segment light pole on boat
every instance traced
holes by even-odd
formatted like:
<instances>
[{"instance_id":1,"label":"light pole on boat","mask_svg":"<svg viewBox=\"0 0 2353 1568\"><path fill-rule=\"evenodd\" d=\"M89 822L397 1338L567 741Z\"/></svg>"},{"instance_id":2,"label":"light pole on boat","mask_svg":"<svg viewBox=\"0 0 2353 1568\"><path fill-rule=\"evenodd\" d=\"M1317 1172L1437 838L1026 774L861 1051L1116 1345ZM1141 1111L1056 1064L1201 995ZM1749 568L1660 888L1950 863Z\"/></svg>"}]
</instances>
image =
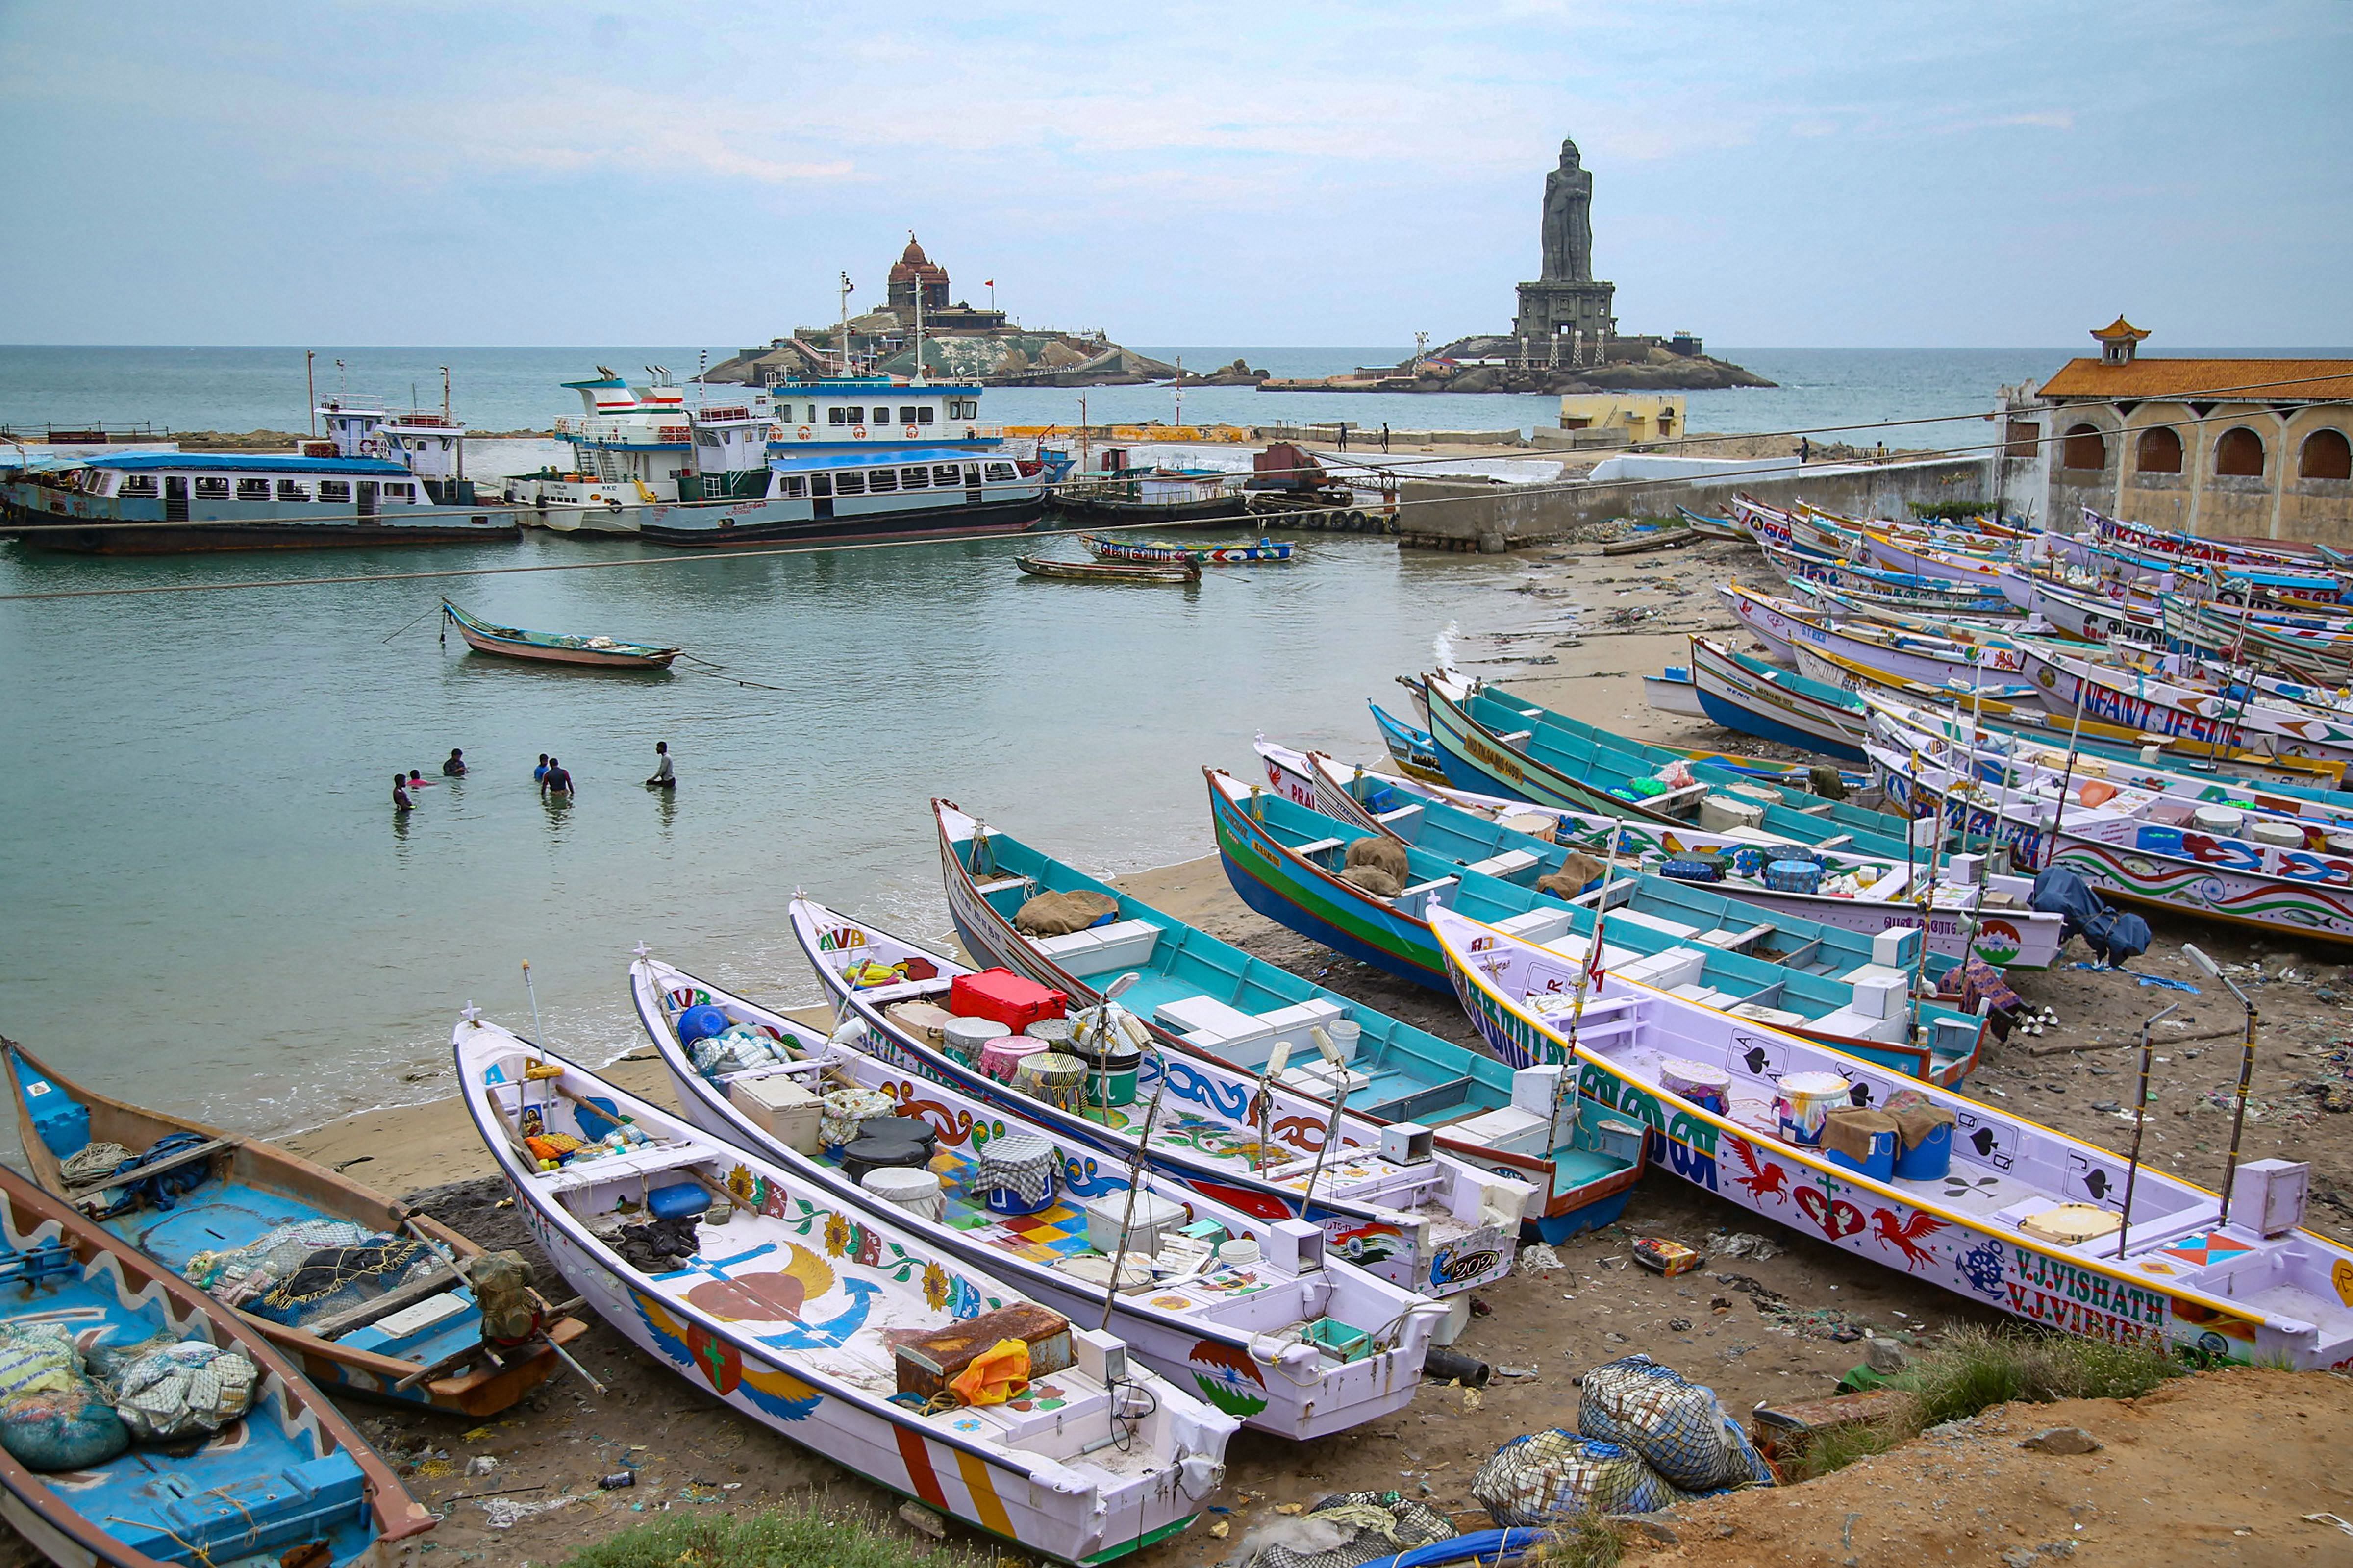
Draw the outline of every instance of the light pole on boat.
<instances>
[{"instance_id":1,"label":"light pole on boat","mask_svg":"<svg viewBox=\"0 0 2353 1568\"><path fill-rule=\"evenodd\" d=\"M316 351L305 350L306 401L309 406L309 427L311 436L315 438L317 435L317 414L314 371Z\"/></svg>"},{"instance_id":2,"label":"light pole on boat","mask_svg":"<svg viewBox=\"0 0 2353 1568\"><path fill-rule=\"evenodd\" d=\"M2153 1056L2152 1026L2176 1010L2181 1005L2178 1000L2145 1019L2141 1027L2138 1086L2135 1110L2136 1128L2128 1164L2127 1181L2123 1202L2116 1258L2122 1258L2125 1255L2137 1178L2140 1162Z\"/></svg>"},{"instance_id":3,"label":"light pole on boat","mask_svg":"<svg viewBox=\"0 0 2353 1568\"><path fill-rule=\"evenodd\" d=\"M2254 1045L2259 1017L2257 1007L2238 984L2226 974L2216 962L2194 945L2185 944L2184 952L2199 969L2228 988L2244 1010L2245 1030L2235 1100L2232 1139L2221 1192L2221 1203L2217 1226L2228 1223L2232 1199L2232 1191L2241 1151L2244 1118L2254 1060Z\"/></svg>"}]
</instances>

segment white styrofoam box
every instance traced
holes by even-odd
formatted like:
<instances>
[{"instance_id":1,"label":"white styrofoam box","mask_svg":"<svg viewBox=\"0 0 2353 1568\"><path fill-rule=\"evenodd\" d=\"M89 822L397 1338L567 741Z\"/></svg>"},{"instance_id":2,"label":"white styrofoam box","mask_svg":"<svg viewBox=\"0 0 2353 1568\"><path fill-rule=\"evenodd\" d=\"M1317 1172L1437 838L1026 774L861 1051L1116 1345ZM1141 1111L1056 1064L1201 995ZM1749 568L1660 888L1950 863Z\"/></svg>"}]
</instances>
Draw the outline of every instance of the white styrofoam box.
<instances>
[{"instance_id":1,"label":"white styrofoam box","mask_svg":"<svg viewBox=\"0 0 2353 1568\"><path fill-rule=\"evenodd\" d=\"M1455 1219L1474 1226L1492 1225L1513 1231L1528 1210L1534 1190L1530 1184L1497 1173L1474 1170L1465 1165L1459 1180L1451 1184L1447 1195L1449 1215Z\"/></svg>"},{"instance_id":2,"label":"white styrofoam box","mask_svg":"<svg viewBox=\"0 0 2353 1568\"><path fill-rule=\"evenodd\" d=\"M469 1303L455 1292L444 1292L427 1298L377 1320L373 1326L389 1339L398 1340L413 1336L467 1311Z\"/></svg>"},{"instance_id":3,"label":"white styrofoam box","mask_svg":"<svg viewBox=\"0 0 2353 1568\"><path fill-rule=\"evenodd\" d=\"M1765 808L1762 805L1709 794L1701 799L1697 815L1698 825L1703 831L1717 833L1760 826L1764 819Z\"/></svg>"},{"instance_id":4,"label":"white styrofoam box","mask_svg":"<svg viewBox=\"0 0 2353 1568\"><path fill-rule=\"evenodd\" d=\"M1918 936L1916 928L1891 928L1873 934L1872 940L1873 963L1907 970L1915 957Z\"/></svg>"},{"instance_id":5,"label":"white styrofoam box","mask_svg":"<svg viewBox=\"0 0 2353 1568\"><path fill-rule=\"evenodd\" d=\"M1102 1330L1087 1328L1072 1323L1071 1332L1074 1363L1080 1372L1105 1384L1124 1381L1127 1376L1127 1345L1119 1336Z\"/></svg>"},{"instance_id":6,"label":"white styrofoam box","mask_svg":"<svg viewBox=\"0 0 2353 1568\"><path fill-rule=\"evenodd\" d=\"M1369 1076L1347 1068L1335 1069L1319 1057L1311 1056L1288 1067L1276 1080L1293 1091L1315 1100L1333 1100L1339 1094L1345 1082L1347 1092L1353 1096L1369 1086L1372 1080Z\"/></svg>"},{"instance_id":7,"label":"white styrofoam box","mask_svg":"<svg viewBox=\"0 0 2353 1568\"><path fill-rule=\"evenodd\" d=\"M1277 1222L1268 1228L1263 1254L1266 1264L1275 1272L1295 1277L1322 1269L1325 1236L1320 1225L1294 1218Z\"/></svg>"},{"instance_id":8,"label":"white styrofoam box","mask_svg":"<svg viewBox=\"0 0 2353 1568\"><path fill-rule=\"evenodd\" d=\"M1809 1033L1881 1040L1894 1040L1902 1037L1905 1022L1904 1009L1898 1008L1894 1017L1887 1018L1865 1013L1854 1005L1836 1010L1815 1019L1808 1026Z\"/></svg>"},{"instance_id":9,"label":"white styrofoam box","mask_svg":"<svg viewBox=\"0 0 2353 1568\"><path fill-rule=\"evenodd\" d=\"M1510 848L1486 858L1467 865L1466 869L1498 878L1508 879L1540 864L1538 857L1523 849Z\"/></svg>"},{"instance_id":10,"label":"white styrofoam box","mask_svg":"<svg viewBox=\"0 0 2353 1568\"><path fill-rule=\"evenodd\" d=\"M1707 954L1700 949L1677 946L1636 960L1633 963L1620 966L1618 973L1620 976L1659 989L1672 991L1681 985L1703 983Z\"/></svg>"},{"instance_id":11,"label":"white styrofoam box","mask_svg":"<svg viewBox=\"0 0 2353 1568\"><path fill-rule=\"evenodd\" d=\"M1984 870L1986 856L1975 853L1953 854L1946 861L1945 879L1956 886L1974 886Z\"/></svg>"},{"instance_id":12,"label":"white styrofoam box","mask_svg":"<svg viewBox=\"0 0 2353 1568\"><path fill-rule=\"evenodd\" d=\"M1060 966L1075 975L1084 976L1117 970L1139 968L1149 962L1161 929L1146 920L1129 920L1088 929L1063 938L1048 939L1038 945L1069 955L1057 960ZM1052 950L1050 943L1085 938L1067 950Z\"/></svg>"},{"instance_id":13,"label":"white styrofoam box","mask_svg":"<svg viewBox=\"0 0 2353 1568\"><path fill-rule=\"evenodd\" d=\"M2269 1237L2282 1237L2303 1224L2308 1194L2310 1169L2308 1163L2272 1158L2246 1163L2237 1168L2231 1191L2231 1222Z\"/></svg>"},{"instance_id":14,"label":"white styrofoam box","mask_svg":"<svg viewBox=\"0 0 2353 1568\"><path fill-rule=\"evenodd\" d=\"M1573 929L1573 913L1565 904L1557 907L1531 910L1495 922L1497 929L1538 945L1555 940Z\"/></svg>"},{"instance_id":15,"label":"white styrofoam box","mask_svg":"<svg viewBox=\"0 0 2353 1568\"><path fill-rule=\"evenodd\" d=\"M1430 1130L1413 1122L1390 1122L1380 1129L1379 1151L1383 1158L1396 1164L1419 1163L1434 1157L1434 1135Z\"/></svg>"},{"instance_id":16,"label":"white styrofoam box","mask_svg":"<svg viewBox=\"0 0 2353 1568\"><path fill-rule=\"evenodd\" d=\"M1546 1116L1504 1106L1447 1126L1449 1138L1507 1152L1540 1157L1550 1152L1550 1122Z\"/></svg>"},{"instance_id":17,"label":"white styrofoam box","mask_svg":"<svg viewBox=\"0 0 2353 1568\"><path fill-rule=\"evenodd\" d=\"M1433 900L1441 906L1447 905L1453 897L1453 890L1460 886L1460 878L1451 876L1417 884L1403 890L1391 903L1391 908L1400 914L1415 919L1428 920L1428 911Z\"/></svg>"},{"instance_id":18,"label":"white styrofoam box","mask_svg":"<svg viewBox=\"0 0 2353 1568\"><path fill-rule=\"evenodd\" d=\"M1621 922L1658 931L1680 940L1693 937L1699 928L1690 924L1630 907L1612 908L1608 916L1612 923Z\"/></svg>"},{"instance_id":19,"label":"white styrofoam box","mask_svg":"<svg viewBox=\"0 0 2353 1568\"><path fill-rule=\"evenodd\" d=\"M1133 1215L1127 1219L1129 1252L1151 1254L1158 1252L1163 1236L1175 1230L1184 1223L1184 1205L1152 1192L1140 1190L1133 1194ZM1129 1213L1130 1193L1124 1189L1103 1194L1084 1203L1089 1244L1107 1257L1120 1250L1121 1225Z\"/></svg>"},{"instance_id":20,"label":"white styrofoam box","mask_svg":"<svg viewBox=\"0 0 2353 1568\"><path fill-rule=\"evenodd\" d=\"M818 1095L784 1073L775 1072L754 1078L739 1078L728 1083L728 1100L750 1120L779 1142L799 1152L812 1156L818 1152L823 1100Z\"/></svg>"},{"instance_id":21,"label":"white styrofoam box","mask_svg":"<svg viewBox=\"0 0 2353 1568\"><path fill-rule=\"evenodd\" d=\"M1066 968L1071 967L1069 961L1082 961L1083 955L1100 944L1100 939L1092 928L1032 940L1032 945L1040 952L1053 957Z\"/></svg>"},{"instance_id":22,"label":"white styrofoam box","mask_svg":"<svg viewBox=\"0 0 2353 1568\"><path fill-rule=\"evenodd\" d=\"M1293 847L1293 854L1311 859L1319 855L1341 847L1342 841L1335 837L1327 837L1323 838L1303 842Z\"/></svg>"},{"instance_id":23,"label":"white styrofoam box","mask_svg":"<svg viewBox=\"0 0 2353 1568\"><path fill-rule=\"evenodd\" d=\"M1749 1018L1776 1028L1789 1029L1804 1024L1806 1020L1802 1015L1757 1003L1743 1003L1727 1010L1734 1015Z\"/></svg>"},{"instance_id":24,"label":"white styrofoam box","mask_svg":"<svg viewBox=\"0 0 2353 1568\"><path fill-rule=\"evenodd\" d=\"M1229 1043L1259 1038L1274 1031L1261 1019L1204 994L1163 1001L1155 1011L1154 1023L1180 1033L1206 1031Z\"/></svg>"},{"instance_id":25,"label":"white styrofoam box","mask_svg":"<svg viewBox=\"0 0 2353 1568\"><path fill-rule=\"evenodd\" d=\"M1703 983L1691 983L1672 987L1669 994L1696 1005L1711 1007L1717 1007L1732 999L1728 994Z\"/></svg>"},{"instance_id":26,"label":"white styrofoam box","mask_svg":"<svg viewBox=\"0 0 2353 1568\"><path fill-rule=\"evenodd\" d=\"M1277 1031L1304 1034L1309 1028L1320 1026L1328 1029L1330 1024L1343 1016L1344 1010L1340 1005L1326 998L1313 998L1304 1002L1270 1010L1255 1016L1260 1022Z\"/></svg>"},{"instance_id":27,"label":"white styrofoam box","mask_svg":"<svg viewBox=\"0 0 2353 1568\"><path fill-rule=\"evenodd\" d=\"M1561 1064L1542 1064L1516 1069L1513 1072L1510 1102L1514 1108L1540 1116L1550 1116L1564 1098L1574 1099L1562 1093L1562 1080L1565 1069Z\"/></svg>"},{"instance_id":28,"label":"white styrofoam box","mask_svg":"<svg viewBox=\"0 0 2353 1568\"><path fill-rule=\"evenodd\" d=\"M1869 973L1852 981L1852 1007L1856 1011L1883 1020L1896 1016L1905 1011L1905 998L1908 988L1906 977L1898 973Z\"/></svg>"}]
</instances>

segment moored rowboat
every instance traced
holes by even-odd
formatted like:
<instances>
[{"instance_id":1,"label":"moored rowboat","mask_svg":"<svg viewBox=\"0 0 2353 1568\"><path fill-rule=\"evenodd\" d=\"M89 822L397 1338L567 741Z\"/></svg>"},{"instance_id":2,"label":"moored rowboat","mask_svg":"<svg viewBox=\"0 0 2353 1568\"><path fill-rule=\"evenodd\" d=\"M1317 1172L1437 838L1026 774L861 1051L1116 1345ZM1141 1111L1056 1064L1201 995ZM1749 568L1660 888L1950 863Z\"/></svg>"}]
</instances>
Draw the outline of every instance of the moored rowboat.
<instances>
[{"instance_id":1,"label":"moored rowboat","mask_svg":"<svg viewBox=\"0 0 2353 1568\"><path fill-rule=\"evenodd\" d=\"M1263 537L1255 544L1228 545L1191 545L1155 543L1082 532L1079 537L1082 544L1102 559L1212 565L1286 563L1292 559L1294 545Z\"/></svg>"},{"instance_id":2,"label":"moored rowboat","mask_svg":"<svg viewBox=\"0 0 2353 1568\"><path fill-rule=\"evenodd\" d=\"M854 1204L810 1179L733 1147L477 1017L459 1022L452 1040L467 1107L535 1237L565 1279L626 1339L746 1415L876 1483L1032 1552L1076 1564L1118 1557L1184 1530L1219 1485L1232 1420L1127 1359L1116 1338L1063 1320L991 1276L977 1274L887 1215L899 1212L880 1199ZM909 1341L941 1348L961 1323L995 1344L1010 1331L1033 1348L1025 1366L1032 1397L984 1407L910 1386ZM545 1161L523 1141L560 1135L594 1145L628 1127L642 1136L619 1152Z\"/></svg>"},{"instance_id":3,"label":"moored rowboat","mask_svg":"<svg viewBox=\"0 0 2353 1568\"><path fill-rule=\"evenodd\" d=\"M1171 584L1198 584L1201 575L1198 564L1191 562L1166 563L1127 560L1109 561L1074 561L1033 555L1016 556L1016 564L1025 574L1046 579L1103 583Z\"/></svg>"},{"instance_id":4,"label":"moored rowboat","mask_svg":"<svg viewBox=\"0 0 2353 1568\"><path fill-rule=\"evenodd\" d=\"M526 630L480 621L445 599L442 607L445 619L458 626L464 640L475 651L527 660L596 668L666 669L681 649L618 640L601 636L588 637Z\"/></svg>"}]
</instances>

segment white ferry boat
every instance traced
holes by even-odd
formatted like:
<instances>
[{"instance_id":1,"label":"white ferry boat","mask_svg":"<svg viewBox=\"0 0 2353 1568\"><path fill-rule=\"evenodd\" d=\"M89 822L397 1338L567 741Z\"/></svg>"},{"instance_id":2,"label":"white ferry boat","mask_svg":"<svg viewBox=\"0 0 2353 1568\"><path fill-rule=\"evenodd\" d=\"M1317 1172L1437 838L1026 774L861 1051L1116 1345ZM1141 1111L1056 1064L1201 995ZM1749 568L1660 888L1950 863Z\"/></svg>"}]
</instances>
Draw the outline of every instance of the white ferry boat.
<instances>
[{"instance_id":1,"label":"white ferry boat","mask_svg":"<svg viewBox=\"0 0 2353 1568\"><path fill-rule=\"evenodd\" d=\"M555 435L571 447L568 462L501 480L506 500L525 509L524 522L561 531L636 533L646 507L695 498L697 441L683 392L660 367L648 366L649 384L634 387L612 369L599 364L596 377L561 384L581 397L583 413L556 420Z\"/></svg>"},{"instance_id":2,"label":"white ferry boat","mask_svg":"<svg viewBox=\"0 0 2353 1568\"><path fill-rule=\"evenodd\" d=\"M689 415L700 466L691 496L645 509L639 531L649 541L679 546L721 546L758 542L883 538L972 531L1019 531L1040 518L1048 488L1060 475L1055 458L1020 455L980 418L981 386L847 375L775 384L767 389L769 437L756 467L733 432L760 416L750 407L693 411Z\"/></svg>"},{"instance_id":3,"label":"white ferry boat","mask_svg":"<svg viewBox=\"0 0 2353 1568\"><path fill-rule=\"evenodd\" d=\"M45 549L102 554L147 554L278 548L422 543L515 536L520 527L510 510L479 507L471 482L463 478L464 426L442 413L402 411L336 398L319 406L328 438L304 441L297 454L122 452L96 455L77 465L38 471L0 469L0 533Z\"/></svg>"}]
</instances>

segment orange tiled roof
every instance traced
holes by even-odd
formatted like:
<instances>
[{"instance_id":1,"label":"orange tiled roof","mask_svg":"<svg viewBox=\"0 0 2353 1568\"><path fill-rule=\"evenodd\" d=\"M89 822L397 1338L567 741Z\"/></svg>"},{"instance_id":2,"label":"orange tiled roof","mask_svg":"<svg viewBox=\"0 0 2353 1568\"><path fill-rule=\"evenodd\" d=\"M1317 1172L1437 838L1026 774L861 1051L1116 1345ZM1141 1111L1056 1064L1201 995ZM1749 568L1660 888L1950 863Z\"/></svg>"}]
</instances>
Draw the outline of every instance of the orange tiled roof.
<instances>
[{"instance_id":1,"label":"orange tiled roof","mask_svg":"<svg viewBox=\"0 0 2353 1568\"><path fill-rule=\"evenodd\" d=\"M2042 396L2108 399L2197 398L2201 401L2272 403L2353 398L2353 359L2263 359L2143 358L2117 366L2090 357L2070 361L2040 389Z\"/></svg>"},{"instance_id":2,"label":"orange tiled roof","mask_svg":"<svg viewBox=\"0 0 2353 1568\"><path fill-rule=\"evenodd\" d=\"M2121 314L2108 327L2092 331L2091 335L2101 341L2129 341L2137 342L2152 335L2148 331L2133 327Z\"/></svg>"}]
</instances>

